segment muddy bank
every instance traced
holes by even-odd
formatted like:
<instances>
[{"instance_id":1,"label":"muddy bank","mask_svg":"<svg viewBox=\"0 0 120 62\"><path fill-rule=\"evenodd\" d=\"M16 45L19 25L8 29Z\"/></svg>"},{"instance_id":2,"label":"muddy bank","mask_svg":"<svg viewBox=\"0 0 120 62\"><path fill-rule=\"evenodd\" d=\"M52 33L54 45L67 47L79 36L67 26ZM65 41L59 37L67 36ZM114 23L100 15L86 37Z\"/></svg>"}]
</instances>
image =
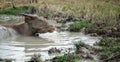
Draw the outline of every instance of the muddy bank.
<instances>
[{"instance_id":1,"label":"muddy bank","mask_svg":"<svg viewBox=\"0 0 120 62\"><path fill-rule=\"evenodd\" d=\"M99 55L97 53L99 52L96 52L100 49L98 48L96 48L92 46L86 44L80 41L79 41L75 43L74 42L74 47L75 45L76 49L74 53L69 53L62 56L58 56L52 59L51 61L54 62L74 62L79 61L86 62L90 62L95 61L96 62L100 62L100 60L98 60Z\"/></svg>"},{"instance_id":2,"label":"muddy bank","mask_svg":"<svg viewBox=\"0 0 120 62\"><path fill-rule=\"evenodd\" d=\"M102 36L101 40L99 41L97 45L102 48L100 49L99 49L97 54L100 56L99 59L100 60L103 62L119 62L120 60L118 58L120 57L119 53L120 54L119 50L116 50L120 48L118 45L119 45L120 33L120 27L119 29L120 25L118 24L119 22L118 20L115 26L106 25L109 23L97 23L99 22L95 23L89 23L92 25L87 26L86 24L85 28L84 25L85 24L87 23L81 24L83 23L81 22L80 21L76 27L81 27L82 25L83 28L76 29L77 28L71 28L73 29L69 31L77 32L82 31L82 29L84 28L84 33L86 34L90 34L92 36ZM114 25L113 23L112 25Z\"/></svg>"},{"instance_id":3,"label":"muddy bank","mask_svg":"<svg viewBox=\"0 0 120 62\"><path fill-rule=\"evenodd\" d=\"M119 48L120 41L119 43L120 39L120 38L109 37L105 36L107 37L102 37L100 42L96 44L99 45L101 47L102 47L99 52L99 53L101 57L99 58L105 62L119 62L120 60L118 59L120 56L120 49L119 51L120 47Z\"/></svg>"}]
</instances>

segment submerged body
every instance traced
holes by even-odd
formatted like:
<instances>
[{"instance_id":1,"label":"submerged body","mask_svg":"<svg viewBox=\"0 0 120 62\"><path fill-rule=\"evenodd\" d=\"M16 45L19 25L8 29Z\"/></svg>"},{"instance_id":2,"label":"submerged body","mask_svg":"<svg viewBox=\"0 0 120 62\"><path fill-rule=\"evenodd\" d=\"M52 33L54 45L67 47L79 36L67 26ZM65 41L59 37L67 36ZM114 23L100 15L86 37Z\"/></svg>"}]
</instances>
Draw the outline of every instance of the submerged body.
<instances>
[{"instance_id":1,"label":"submerged body","mask_svg":"<svg viewBox=\"0 0 120 62\"><path fill-rule=\"evenodd\" d=\"M2 26L13 29L14 30L18 33L22 35L26 35L31 36L35 35L36 33L40 33L53 32L55 29L55 27L51 25L48 24L44 18L39 18L38 16L28 15L22 15L25 16L25 23L18 25L2 25Z\"/></svg>"}]
</instances>

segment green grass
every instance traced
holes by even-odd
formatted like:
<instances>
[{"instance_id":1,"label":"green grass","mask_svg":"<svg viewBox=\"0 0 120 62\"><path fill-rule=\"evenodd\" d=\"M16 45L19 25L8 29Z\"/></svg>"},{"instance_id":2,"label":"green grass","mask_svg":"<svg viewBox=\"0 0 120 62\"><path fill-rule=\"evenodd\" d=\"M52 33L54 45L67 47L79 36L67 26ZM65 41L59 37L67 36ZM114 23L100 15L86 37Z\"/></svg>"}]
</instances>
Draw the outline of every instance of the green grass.
<instances>
[{"instance_id":1,"label":"green grass","mask_svg":"<svg viewBox=\"0 0 120 62\"><path fill-rule=\"evenodd\" d=\"M52 62L83 62L85 58L84 58L80 55L84 53L85 52L80 52L80 50L83 46L84 47L88 48L89 46L80 41L74 43L75 49L76 47L75 53L71 53L65 54L62 56L58 56L52 59ZM90 62L95 62L95 60L93 59L88 59L90 58L86 59L87 60Z\"/></svg>"},{"instance_id":2,"label":"green grass","mask_svg":"<svg viewBox=\"0 0 120 62\"><path fill-rule=\"evenodd\" d=\"M49 10L51 9L46 8L43 8L39 9L39 14L37 15L43 16L47 18L52 18L53 14L53 11Z\"/></svg>"},{"instance_id":3,"label":"green grass","mask_svg":"<svg viewBox=\"0 0 120 62\"><path fill-rule=\"evenodd\" d=\"M83 42L79 41L77 42L75 42L74 45L76 48L76 52L80 49L78 48L85 46L85 44Z\"/></svg>"},{"instance_id":4,"label":"green grass","mask_svg":"<svg viewBox=\"0 0 120 62\"><path fill-rule=\"evenodd\" d=\"M49 7L49 9L53 9L53 8L50 7L54 6L54 11L55 10L59 8L60 7L63 9L58 11L68 12L66 13L74 15L77 16L79 16L87 18L91 18L93 21L97 21L100 20L98 21L104 20L111 21L116 19L120 13L120 9L119 5L116 5L119 1L120 3L120 0L116 0L114 1L110 0L110 2L109 0L105 0L104 2L104 0L100 1L96 0L75 0L77 1L73 0L68 0L70 1L66 0L63 1L59 0L55 1L57 0L49 0L45 1L45 0L41 2L43 2L47 3L45 5L47 4L47 7ZM38 5L38 8L40 6L41 8L42 5ZM109 2L105 2L108 1L109 1ZM116 4L112 4L115 3L116 3Z\"/></svg>"},{"instance_id":5,"label":"green grass","mask_svg":"<svg viewBox=\"0 0 120 62\"><path fill-rule=\"evenodd\" d=\"M83 17L88 19L92 19L92 21L99 21L110 22L107 24L113 24L118 18L119 20L120 9L119 4L120 6L120 0L99 0L101 1L97 0L56 0L58 1L54 0L40 0L38 3L34 4L29 4L27 5L32 5L40 9L41 9L41 7L45 8L46 7L48 9L53 11L54 12L63 12L69 14L67 15L71 15ZM45 15L51 16L52 15L51 12L47 11L49 13ZM4 14L4 13L5 12L1 13ZM11 10L10 12L12 12Z\"/></svg>"},{"instance_id":6,"label":"green grass","mask_svg":"<svg viewBox=\"0 0 120 62\"><path fill-rule=\"evenodd\" d=\"M40 60L41 54L35 54L33 55L32 55L31 59L28 61L25 62L41 62L41 58Z\"/></svg>"},{"instance_id":7,"label":"green grass","mask_svg":"<svg viewBox=\"0 0 120 62\"><path fill-rule=\"evenodd\" d=\"M72 31L79 32L82 28L86 28L91 26L91 22L90 24L89 20L87 20L80 22L76 22L70 25L71 26L67 29L70 31Z\"/></svg>"},{"instance_id":8,"label":"green grass","mask_svg":"<svg viewBox=\"0 0 120 62\"><path fill-rule=\"evenodd\" d=\"M75 57L71 55L67 54L62 56L58 56L54 58L53 57L53 62L74 62L75 61Z\"/></svg>"},{"instance_id":9,"label":"green grass","mask_svg":"<svg viewBox=\"0 0 120 62\"><path fill-rule=\"evenodd\" d=\"M81 61L81 59L77 54L76 52L78 51L80 47L81 46L85 45L80 41L77 42L75 42L74 45L76 47L76 51L75 53L71 53L65 54L62 56L58 56L52 59L52 62L74 62Z\"/></svg>"},{"instance_id":10,"label":"green grass","mask_svg":"<svg viewBox=\"0 0 120 62\"><path fill-rule=\"evenodd\" d=\"M102 49L100 53L101 53L106 56L109 57L112 55L116 54L120 54L120 38L115 38L109 37L111 38L107 37L103 37L99 43L98 44L101 48L102 46Z\"/></svg>"},{"instance_id":11,"label":"green grass","mask_svg":"<svg viewBox=\"0 0 120 62\"><path fill-rule=\"evenodd\" d=\"M29 7L27 6L23 6L23 7L11 8L5 10L1 10L0 13L0 15L6 14L9 15L13 15L17 14L24 13L28 12Z\"/></svg>"}]
</instances>

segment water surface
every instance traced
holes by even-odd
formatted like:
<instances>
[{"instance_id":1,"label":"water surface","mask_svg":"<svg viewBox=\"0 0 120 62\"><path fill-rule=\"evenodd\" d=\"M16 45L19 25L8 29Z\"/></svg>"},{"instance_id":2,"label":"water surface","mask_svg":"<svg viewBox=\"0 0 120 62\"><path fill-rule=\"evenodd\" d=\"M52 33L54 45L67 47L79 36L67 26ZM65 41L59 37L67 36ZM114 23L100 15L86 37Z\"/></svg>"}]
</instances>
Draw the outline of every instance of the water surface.
<instances>
[{"instance_id":1,"label":"water surface","mask_svg":"<svg viewBox=\"0 0 120 62\"><path fill-rule=\"evenodd\" d=\"M3 58L8 58L12 59L16 62L26 62L24 61L29 60L32 55L36 54L40 54L41 56L41 58L43 61L47 59L50 59L56 56L56 55L60 55L59 54L55 54L51 55L48 54L48 50L55 47L58 49L61 49L62 51L62 53L67 53L68 49L71 48L71 52L74 52L74 48L75 50L73 43L77 41L81 41L87 44L92 46L97 40L98 42L98 38L89 36L90 35L84 35L84 34L80 32L78 33L63 31L59 31L56 29L57 30L52 33L49 33L39 34L39 37L25 36L21 36L15 33L14 30L13 30L6 28L2 29L4 28L0 26L0 35L1 33L0 40L0 57ZM2 38L6 36L7 36L6 38ZM9 20L8 17L7 20ZM17 18L20 19L22 18ZM12 20L14 21L13 18Z\"/></svg>"}]
</instances>

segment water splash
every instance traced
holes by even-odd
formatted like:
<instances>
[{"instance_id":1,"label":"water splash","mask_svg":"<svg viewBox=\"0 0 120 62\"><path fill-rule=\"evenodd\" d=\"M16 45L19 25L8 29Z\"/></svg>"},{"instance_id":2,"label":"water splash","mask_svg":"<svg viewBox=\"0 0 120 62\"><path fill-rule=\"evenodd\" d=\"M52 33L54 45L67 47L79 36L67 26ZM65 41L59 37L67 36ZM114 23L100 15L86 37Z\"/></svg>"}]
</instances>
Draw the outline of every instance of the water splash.
<instances>
[{"instance_id":1,"label":"water splash","mask_svg":"<svg viewBox=\"0 0 120 62\"><path fill-rule=\"evenodd\" d=\"M6 40L10 39L14 39L16 37L17 33L16 31L11 28L7 28L3 26L0 26L0 40L5 40L6 38Z\"/></svg>"}]
</instances>

